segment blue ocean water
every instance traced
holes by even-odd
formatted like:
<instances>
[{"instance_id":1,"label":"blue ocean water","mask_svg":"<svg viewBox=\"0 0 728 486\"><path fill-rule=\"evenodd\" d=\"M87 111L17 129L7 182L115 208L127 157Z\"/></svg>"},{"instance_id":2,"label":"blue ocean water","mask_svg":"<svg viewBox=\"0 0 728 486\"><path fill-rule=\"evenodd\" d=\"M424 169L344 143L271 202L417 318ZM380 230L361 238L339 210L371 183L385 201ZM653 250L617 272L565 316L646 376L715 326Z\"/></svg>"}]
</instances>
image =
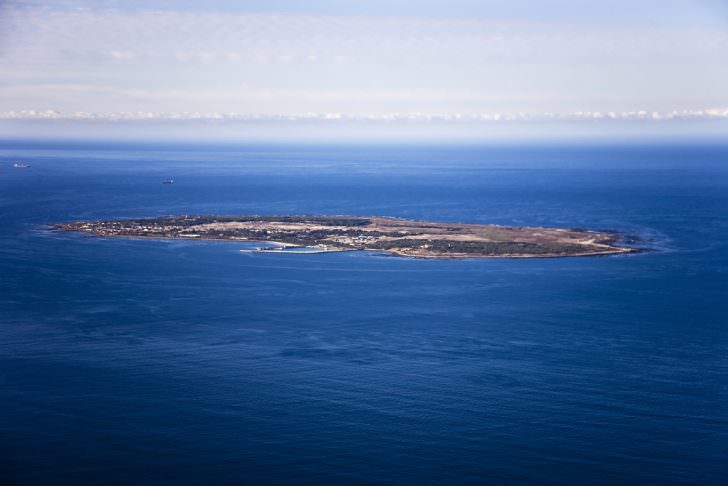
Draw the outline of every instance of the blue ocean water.
<instances>
[{"instance_id":1,"label":"blue ocean water","mask_svg":"<svg viewBox=\"0 0 728 486\"><path fill-rule=\"evenodd\" d=\"M0 473L4 484L162 484L317 483L428 484L494 483L531 484L725 484L728 465L728 146L421 147L277 146L207 146L4 142L0 143ZM562 259L416 260L356 252L324 255L246 254L239 243L103 239L51 232L48 224L73 220L188 214L249 214L385 215L428 220L614 229L636 236L656 251L637 255ZM15 158L31 163L31 169L12 169ZM172 176L174 186L159 183Z\"/></svg>"}]
</instances>

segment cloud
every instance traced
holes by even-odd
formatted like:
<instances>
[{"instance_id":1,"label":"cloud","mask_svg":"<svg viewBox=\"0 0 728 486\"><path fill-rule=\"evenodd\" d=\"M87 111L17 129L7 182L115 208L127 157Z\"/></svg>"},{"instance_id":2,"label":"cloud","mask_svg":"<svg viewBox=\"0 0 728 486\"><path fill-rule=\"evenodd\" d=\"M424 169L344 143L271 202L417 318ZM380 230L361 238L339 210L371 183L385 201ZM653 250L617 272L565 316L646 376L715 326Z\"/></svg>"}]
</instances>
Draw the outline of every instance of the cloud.
<instances>
[{"instance_id":1,"label":"cloud","mask_svg":"<svg viewBox=\"0 0 728 486\"><path fill-rule=\"evenodd\" d=\"M482 19L447 19L407 17L369 17L318 15L292 15L198 12L97 10L85 9L56 10L10 7L3 12L2 28L7 34L6 59L17 62L43 62L51 59L82 60L111 54L112 59L158 61L204 62L229 58L231 53L242 59L254 59L259 53L282 62L314 56L321 59L334 59L341 56L357 61L369 59L451 61L453 57L476 62L491 59L511 62L520 60L535 61L549 59L634 61L659 56L687 58L720 56L728 38L724 30L682 26L678 29L657 26L625 27L582 25L576 23L560 25L535 21L498 21Z\"/></svg>"},{"instance_id":2,"label":"cloud","mask_svg":"<svg viewBox=\"0 0 728 486\"><path fill-rule=\"evenodd\" d=\"M728 31L715 25L598 23L539 21L532 17L510 19L398 16L394 17L292 13L287 14L242 12L186 11L113 8L70 8L22 7L18 1L5 8L0 16L0 72L0 109L13 113L37 107L51 107L66 113L175 112L216 113L345 113L349 116L396 113L420 113L506 119L525 113L573 113L584 109L584 118L603 119L641 107L657 116L669 117L674 107L721 106L728 102L728 68L725 63ZM76 7L93 4L73 2Z\"/></svg>"},{"instance_id":3,"label":"cloud","mask_svg":"<svg viewBox=\"0 0 728 486\"><path fill-rule=\"evenodd\" d=\"M113 50L110 54L113 59L118 60L129 60L133 59L137 57L135 53L132 52L127 50L125 51L121 51Z\"/></svg>"},{"instance_id":4,"label":"cloud","mask_svg":"<svg viewBox=\"0 0 728 486\"><path fill-rule=\"evenodd\" d=\"M274 115L266 114L223 112L206 113L202 112L161 112L141 111L104 113L82 112L61 112L54 110L25 110L0 112L0 119L7 120L76 120L117 121L213 121L344 121L389 122L405 122L409 121L424 122L474 123L487 122L537 122L560 121L646 120L653 121L686 120L705 120L728 119L728 108L713 108L692 110L674 110L665 112L645 111L608 112L584 111L557 113L552 112L530 113L482 113L470 114L448 113L433 114L423 113L397 113L362 115L354 115L342 113L319 113L315 112L278 114Z\"/></svg>"}]
</instances>

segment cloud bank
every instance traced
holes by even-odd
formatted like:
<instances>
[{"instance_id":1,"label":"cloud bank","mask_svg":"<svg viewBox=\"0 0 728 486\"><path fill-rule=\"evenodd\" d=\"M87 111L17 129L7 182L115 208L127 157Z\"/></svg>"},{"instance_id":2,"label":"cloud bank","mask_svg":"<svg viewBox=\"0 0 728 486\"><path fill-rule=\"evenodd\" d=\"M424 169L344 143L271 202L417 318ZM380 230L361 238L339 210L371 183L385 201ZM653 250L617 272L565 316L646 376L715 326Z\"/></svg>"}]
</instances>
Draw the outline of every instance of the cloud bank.
<instances>
[{"instance_id":1,"label":"cloud bank","mask_svg":"<svg viewBox=\"0 0 728 486\"><path fill-rule=\"evenodd\" d=\"M27 110L0 112L0 119L9 120L34 120L125 121L285 121L327 121L404 122L408 121L427 122L523 122L613 120L643 120L658 121L681 120L707 120L728 119L728 107L698 110L674 110L666 112L646 111L581 111L562 113L545 112L541 113L489 113L459 114L400 113L357 115L341 113L317 113L313 112L284 114L260 114L225 112L220 113L184 112L118 112L104 113L82 112L61 112L54 110Z\"/></svg>"},{"instance_id":2,"label":"cloud bank","mask_svg":"<svg viewBox=\"0 0 728 486\"><path fill-rule=\"evenodd\" d=\"M41 1L0 3L0 120L20 122L254 122L393 123L426 123L457 126L477 124L519 126L527 123L617 121L646 123L725 120L728 103L728 23L721 2L664 0L635 7L632 1L616 0L592 15L564 0L459 2L456 12L472 11L474 15L446 15L439 2L425 2L417 9L412 2L378 2L369 16L363 3L313 2L310 8L288 1L275 2L275 10L267 2L221 2L210 3L152 1L148 3L74 0L47 4Z\"/></svg>"}]
</instances>

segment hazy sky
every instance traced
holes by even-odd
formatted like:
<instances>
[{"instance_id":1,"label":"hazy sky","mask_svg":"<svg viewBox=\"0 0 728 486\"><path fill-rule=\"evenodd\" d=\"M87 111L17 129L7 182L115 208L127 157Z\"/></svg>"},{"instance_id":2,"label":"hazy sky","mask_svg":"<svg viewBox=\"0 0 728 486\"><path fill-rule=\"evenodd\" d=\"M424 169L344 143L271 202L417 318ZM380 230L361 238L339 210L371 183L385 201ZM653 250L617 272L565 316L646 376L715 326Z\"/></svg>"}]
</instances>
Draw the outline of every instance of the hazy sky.
<instances>
[{"instance_id":1,"label":"hazy sky","mask_svg":"<svg viewBox=\"0 0 728 486\"><path fill-rule=\"evenodd\" d=\"M632 124L654 124L653 118L728 119L728 0L612 0L608 2L571 0L327 1L270 0L241 2L187 1L57 1L0 1L0 118L7 120L50 118L138 119L241 117L276 118L294 115L316 120L347 118L430 120L475 119L491 125L505 118L543 121L554 117L572 120L630 119Z\"/></svg>"}]
</instances>

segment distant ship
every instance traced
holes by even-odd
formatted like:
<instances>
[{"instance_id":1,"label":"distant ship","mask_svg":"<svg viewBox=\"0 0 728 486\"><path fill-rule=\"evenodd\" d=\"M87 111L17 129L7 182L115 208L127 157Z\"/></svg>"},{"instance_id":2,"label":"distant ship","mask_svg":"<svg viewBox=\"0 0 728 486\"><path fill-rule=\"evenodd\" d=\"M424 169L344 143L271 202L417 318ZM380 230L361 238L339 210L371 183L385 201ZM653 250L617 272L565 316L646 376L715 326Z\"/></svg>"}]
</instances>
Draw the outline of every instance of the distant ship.
<instances>
[{"instance_id":1,"label":"distant ship","mask_svg":"<svg viewBox=\"0 0 728 486\"><path fill-rule=\"evenodd\" d=\"M15 162L13 165L13 167L21 169L29 168L32 167L28 164L23 162Z\"/></svg>"},{"instance_id":2,"label":"distant ship","mask_svg":"<svg viewBox=\"0 0 728 486\"><path fill-rule=\"evenodd\" d=\"M162 184L174 184L175 182L173 178L170 178L163 181L162 180Z\"/></svg>"}]
</instances>

